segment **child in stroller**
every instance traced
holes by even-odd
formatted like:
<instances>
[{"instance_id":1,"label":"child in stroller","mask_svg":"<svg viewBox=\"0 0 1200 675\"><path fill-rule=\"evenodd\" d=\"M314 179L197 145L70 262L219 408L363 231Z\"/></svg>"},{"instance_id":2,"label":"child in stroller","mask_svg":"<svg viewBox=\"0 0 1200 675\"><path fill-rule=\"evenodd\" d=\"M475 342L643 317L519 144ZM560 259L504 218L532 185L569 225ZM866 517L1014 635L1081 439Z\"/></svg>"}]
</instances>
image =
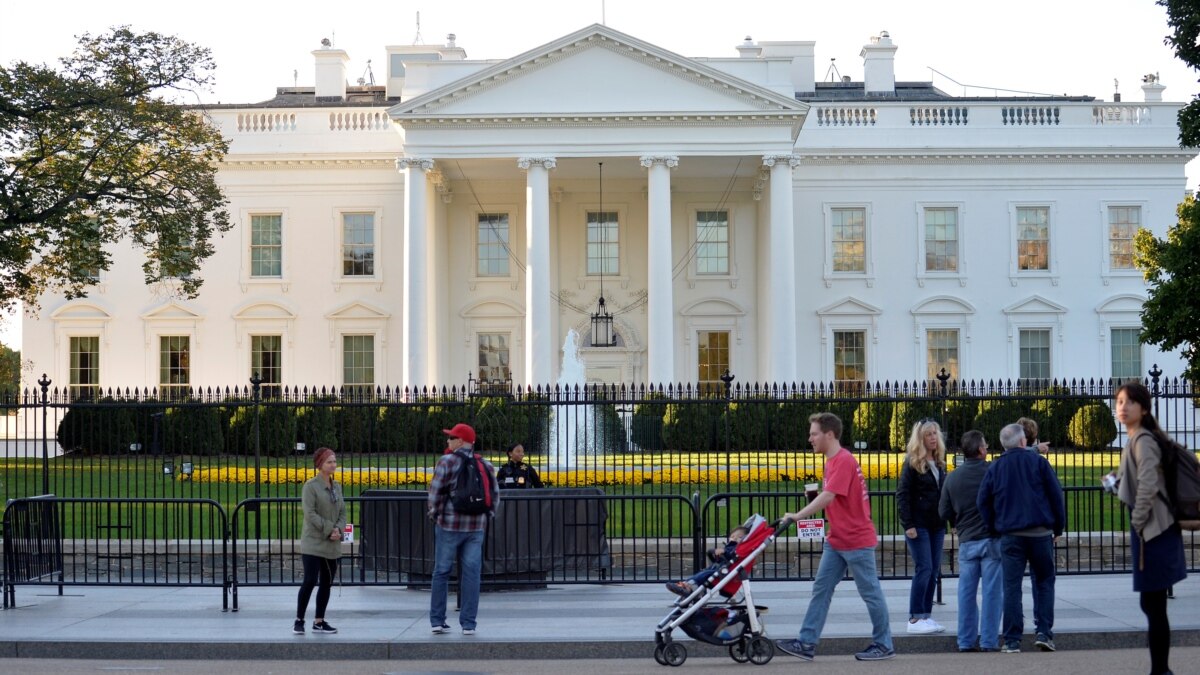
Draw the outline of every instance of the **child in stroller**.
<instances>
[{"instance_id":1,"label":"child in stroller","mask_svg":"<svg viewBox=\"0 0 1200 675\"><path fill-rule=\"evenodd\" d=\"M750 572L757 558L791 523L768 524L761 515L753 515L742 526L730 532L730 539L740 536L740 541L734 541L732 554L726 559L724 550L719 549L722 558L719 563L688 579L695 587L680 581L690 592L676 600L671 611L656 627L654 660L663 665L681 666L688 655L683 644L673 639L672 632L677 627L694 639L716 645L728 646L730 657L739 663L750 662L761 665L772 659L775 645L765 635L765 628L761 618L767 611L766 607L755 604L751 589Z\"/></svg>"},{"instance_id":2,"label":"child in stroller","mask_svg":"<svg viewBox=\"0 0 1200 675\"><path fill-rule=\"evenodd\" d=\"M736 556L737 545L749 534L749 529L745 525L740 525L729 532L726 543L722 546L715 547L709 551L709 559L714 563L710 566L685 580L677 582L668 582L665 587L673 593L682 597L688 597L699 586L720 570L722 566L734 560Z\"/></svg>"}]
</instances>

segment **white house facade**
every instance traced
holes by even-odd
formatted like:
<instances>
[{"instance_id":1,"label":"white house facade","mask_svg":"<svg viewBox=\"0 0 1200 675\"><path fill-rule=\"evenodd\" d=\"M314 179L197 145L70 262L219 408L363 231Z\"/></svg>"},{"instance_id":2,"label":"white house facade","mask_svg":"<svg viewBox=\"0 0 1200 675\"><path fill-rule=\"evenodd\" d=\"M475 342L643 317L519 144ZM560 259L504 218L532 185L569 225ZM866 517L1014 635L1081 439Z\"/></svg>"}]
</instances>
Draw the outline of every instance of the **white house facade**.
<instances>
[{"instance_id":1,"label":"white house facade","mask_svg":"<svg viewBox=\"0 0 1200 675\"><path fill-rule=\"evenodd\" d=\"M816 82L813 42L745 42L731 58L685 58L604 26L594 25L504 61L471 61L458 45L391 47L386 85L347 87L345 51L316 49L316 87L284 87L266 103L210 106L206 111L232 143L219 175L235 225L203 267L204 291L194 300L143 285L137 252L120 250L87 299L44 298L39 316L24 321L24 355L57 384L83 388L241 386L256 371L268 386L459 386L470 378L536 386L556 381L564 336L577 329L590 381L618 383L712 383L727 369L742 382L924 380L943 370L959 379L1137 377L1156 363L1171 375L1180 371L1180 358L1138 344L1139 313L1147 288L1132 262L1132 234L1141 226L1164 233L1185 190L1184 166L1196 153L1177 147L1176 104L1162 102L1162 84L1146 82L1143 103L1107 103L1088 97L963 98L946 95L929 84L894 81L896 46L885 32L863 47L864 82ZM614 335L593 346L592 320L602 297Z\"/></svg>"}]
</instances>

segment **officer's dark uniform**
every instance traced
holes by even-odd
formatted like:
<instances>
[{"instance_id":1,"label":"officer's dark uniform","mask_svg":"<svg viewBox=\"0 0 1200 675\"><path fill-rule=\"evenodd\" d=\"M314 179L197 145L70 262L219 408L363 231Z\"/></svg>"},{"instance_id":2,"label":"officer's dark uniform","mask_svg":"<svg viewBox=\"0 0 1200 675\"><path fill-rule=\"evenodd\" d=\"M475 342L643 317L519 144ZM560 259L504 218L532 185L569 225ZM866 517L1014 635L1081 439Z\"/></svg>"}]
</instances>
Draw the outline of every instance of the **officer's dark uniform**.
<instances>
[{"instance_id":1,"label":"officer's dark uniform","mask_svg":"<svg viewBox=\"0 0 1200 675\"><path fill-rule=\"evenodd\" d=\"M497 480L499 488L504 489L540 488L544 487L535 469L524 463L516 463L510 460L503 465L498 471Z\"/></svg>"}]
</instances>

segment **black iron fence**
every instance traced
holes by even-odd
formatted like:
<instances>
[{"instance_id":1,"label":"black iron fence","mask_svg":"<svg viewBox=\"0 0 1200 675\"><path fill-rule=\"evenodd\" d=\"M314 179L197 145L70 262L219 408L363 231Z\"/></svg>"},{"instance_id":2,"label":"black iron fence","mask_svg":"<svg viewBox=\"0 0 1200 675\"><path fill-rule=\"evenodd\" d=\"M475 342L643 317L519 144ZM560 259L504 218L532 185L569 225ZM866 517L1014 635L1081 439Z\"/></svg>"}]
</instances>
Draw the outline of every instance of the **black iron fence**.
<instances>
[{"instance_id":1,"label":"black iron fence","mask_svg":"<svg viewBox=\"0 0 1200 675\"><path fill-rule=\"evenodd\" d=\"M1116 384L1108 381L996 382L888 382L851 388L820 385L735 385L722 388L597 386L524 390L493 384L433 391L305 389L205 389L163 396L154 391L98 391L82 397L42 379L38 389L1 397L0 496L26 510L5 533L5 544L21 542L22 558L5 556L5 578L29 584L61 573L65 583L128 583L160 573L189 584L188 570L205 569L201 583L228 586L296 583L299 484L312 476L311 451L324 445L338 450L339 478L360 525L380 521L379 509L394 509L410 535L401 551L372 549L372 531L348 548L343 583L411 583L412 566L429 544L421 517L399 516L400 505L422 497L391 494L398 490L423 490L445 443L441 430L463 420L477 428L479 449L499 466L508 443L523 442L529 460L552 488L589 488L591 496L568 498L603 508L609 563L567 573L565 566L544 571L548 543L526 538L543 530L548 542L587 530L588 508L575 524L538 525L554 495L530 496L501 526L510 530L488 541L516 584L581 581L659 581L676 578L702 564L703 546L754 512L773 518L802 504L803 484L821 478L824 460L807 448L808 414L830 409L845 421L844 445L854 448L867 478L880 539L879 565L883 577L907 577L910 565L895 515L893 492L909 430L927 416L941 422L952 450L964 430L981 429L996 446L999 427L1024 415L1036 419L1068 496L1069 534L1057 547L1064 574L1128 570L1127 521L1123 508L1096 487L1099 477L1116 466L1124 433L1110 411ZM1188 382L1163 378L1156 368L1148 380L1159 422L1182 443L1196 447L1198 393ZM763 579L811 577L820 544L783 538L755 570ZM135 543L227 541L233 548L227 556L206 548L207 563L170 564L158 548L136 550ZM38 495L56 495L60 508L52 515L23 501ZM22 538L52 524L61 531L61 552L43 537ZM83 573L80 556L110 561ZM949 539L948 574L956 570L953 538ZM216 557L231 567L226 575L216 573ZM231 517L223 530L213 506ZM1189 559L1195 561L1195 543L1188 535ZM196 510L211 512L203 523Z\"/></svg>"}]
</instances>

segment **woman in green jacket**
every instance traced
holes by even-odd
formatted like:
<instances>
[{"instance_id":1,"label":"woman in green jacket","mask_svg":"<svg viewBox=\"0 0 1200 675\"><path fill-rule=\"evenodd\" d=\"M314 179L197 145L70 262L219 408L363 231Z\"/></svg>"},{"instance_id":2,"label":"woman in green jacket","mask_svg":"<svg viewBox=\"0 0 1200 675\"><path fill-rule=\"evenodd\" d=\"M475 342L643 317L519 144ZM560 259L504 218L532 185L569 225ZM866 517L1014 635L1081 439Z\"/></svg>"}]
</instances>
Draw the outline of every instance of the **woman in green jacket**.
<instances>
[{"instance_id":1,"label":"woman in green jacket","mask_svg":"<svg viewBox=\"0 0 1200 675\"><path fill-rule=\"evenodd\" d=\"M302 493L303 525L300 550L304 571L304 578L298 594L297 611L293 629L294 634L305 634L304 619L313 588L318 588L313 632L331 634L338 630L323 619L329 600L333 576L337 573L341 551L342 533L346 523L345 506L341 485L332 479L337 467L336 455L330 448L322 447L314 453L314 464L319 472L304 484Z\"/></svg>"}]
</instances>

